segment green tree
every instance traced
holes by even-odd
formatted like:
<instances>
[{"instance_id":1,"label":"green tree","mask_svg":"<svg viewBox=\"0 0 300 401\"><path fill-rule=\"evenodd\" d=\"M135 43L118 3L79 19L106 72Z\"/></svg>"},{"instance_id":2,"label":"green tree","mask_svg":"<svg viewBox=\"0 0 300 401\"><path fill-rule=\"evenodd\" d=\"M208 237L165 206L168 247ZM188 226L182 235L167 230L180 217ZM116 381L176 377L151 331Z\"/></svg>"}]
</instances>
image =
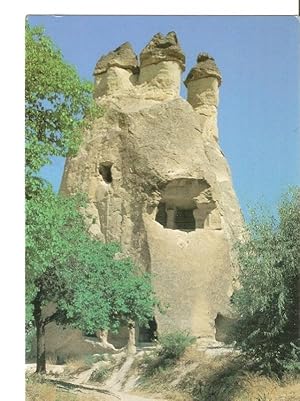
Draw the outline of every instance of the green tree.
<instances>
[{"instance_id":1,"label":"green tree","mask_svg":"<svg viewBox=\"0 0 300 401\"><path fill-rule=\"evenodd\" d=\"M64 60L61 52L54 44L50 38L46 36L42 27L32 27L26 22L25 39L25 129L26 137L25 141L26 151L26 196L33 196L42 186L42 180L37 175L41 167L51 162L51 156L71 156L75 154L79 146L83 129L93 117L101 114L101 110L93 103L92 92L92 83L80 79L74 67L70 65Z\"/></svg>"},{"instance_id":2,"label":"green tree","mask_svg":"<svg viewBox=\"0 0 300 401\"><path fill-rule=\"evenodd\" d=\"M278 218L266 215L253 214L252 220L248 227L247 240L238 244L237 252L240 269L240 280L241 288L233 295L233 303L238 313L239 317L234 330L237 344L250 359L255 369L268 374L276 374L281 377L287 370L300 369L299 360L299 278L300 256L300 188L294 188L283 197L278 209Z\"/></svg>"},{"instance_id":3,"label":"green tree","mask_svg":"<svg viewBox=\"0 0 300 401\"><path fill-rule=\"evenodd\" d=\"M46 361L45 326L53 321L59 324L70 324L87 332L92 333L99 329L106 330L118 330L121 321L135 320L142 324L146 322L152 317L156 301L148 274L140 273L129 259L118 257L120 250L117 244L103 244L91 238L86 230L84 219L80 208L84 207L84 200L78 196L70 198L54 195L51 190L43 190L39 196L27 200L26 205L27 222L26 227L26 290L27 322L34 321L37 337L37 372L46 372ZM49 314L44 313L42 309L50 303L55 303L56 309Z\"/></svg>"},{"instance_id":4,"label":"green tree","mask_svg":"<svg viewBox=\"0 0 300 401\"><path fill-rule=\"evenodd\" d=\"M117 258L119 247L115 244L104 245L93 239L88 235L82 213L86 203L82 195L68 198L54 194L50 186L38 174L41 167L51 161L51 156L73 156L77 152L84 129L90 127L94 119L101 116L102 112L92 100L92 84L79 78L74 68L64 61L61 53L41 27L31 27L26 23L25 98L26 162L26 317L27 327L31 330L34 323L37 339L37 372L46 372L45 326L52 321L63 324L71 324L86 331L92 332L98 329L107 330L117 330L121 320L135 320L143 323L153 316L153 309L156 302L148 275L141 273L137 274L137 269L129 259ZM51 303L55 303L55 310L47 314L44 308Z\"/></svg>"}]
</instances>

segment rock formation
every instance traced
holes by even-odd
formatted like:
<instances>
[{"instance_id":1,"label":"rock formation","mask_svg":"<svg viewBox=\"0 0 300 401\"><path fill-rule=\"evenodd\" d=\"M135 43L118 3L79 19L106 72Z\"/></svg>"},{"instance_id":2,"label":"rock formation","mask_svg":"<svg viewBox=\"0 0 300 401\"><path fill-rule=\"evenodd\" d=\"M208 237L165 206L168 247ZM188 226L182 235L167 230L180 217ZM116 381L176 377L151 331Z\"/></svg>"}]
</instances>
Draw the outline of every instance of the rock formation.
<instances>
[{"instance_id":1,"label":"rock formation","mask_svg":"<svg viewBox=\"0 0 300 401\"><path fill-rule=\"evenodd\" d=\"M216 323L230 317L229 299L232 293L236 274L231 250L234 239L241 236L243 221L226 160L218 143L217 113L221 75L212 57L204 53L198 56L196 65L190 71L185 81L188 93L187 100L180 97L181 74L185 68L185 57L180 47L175 32L166 35L156 34L140 54L139 62L129 43L124 44L99 60L94 71L95 81L95 97L104 110L104 116L95 121L93 128L86 132L78 156L67 159L61 187L63 193L72 194L78 191L88 193L89 205L87 212L90 233L101 241L116 241L121 243L124 254L131 255L144 270L153 273L153 282L158 296L164 305L169 305L165 314L156 313L158 332L176 329L187 329L197 337L216 338Z\"/></svg>"}]
</instances>

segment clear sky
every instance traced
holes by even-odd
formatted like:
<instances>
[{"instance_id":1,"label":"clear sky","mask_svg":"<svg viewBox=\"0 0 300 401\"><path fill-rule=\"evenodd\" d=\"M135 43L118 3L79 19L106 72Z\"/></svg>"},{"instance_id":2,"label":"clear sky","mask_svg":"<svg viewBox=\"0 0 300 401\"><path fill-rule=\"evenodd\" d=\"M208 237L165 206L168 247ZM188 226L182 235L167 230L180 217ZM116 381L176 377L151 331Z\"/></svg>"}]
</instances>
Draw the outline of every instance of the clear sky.
<instances>
[{"instance_id":1,"label":"clear sky","mask_svg":"<svg viewBox=\"0 0 300 401\"><path fill-rule=\"evenodd\" d=\"M300 80L299 76L300 44L300 23L295 17L213 16L67 16L60 17L49 16L31 16L28 21L32 25L43 25L50 36L62 51L65 59L76 67L81 77L91 80L94 67L100 56L114 49L124 42L129 41L138 55L155 33L175 31L186 57L186 70L183 75L183 80L195 62L199 52L208 52L214 57L223 77L223 82L220 89L219 128L220 143L231 169L234 185L242 210L247 218L247 206L254 206L257 202L266 204L273 209L283 192L291 185L300 185L300 101ZM44 167L41 174L51 182L57 191L62 175L64 160L56 158L51 166ZM181 95L185 97L185 88L182 83Z\"/></svg>"}]
</instances>

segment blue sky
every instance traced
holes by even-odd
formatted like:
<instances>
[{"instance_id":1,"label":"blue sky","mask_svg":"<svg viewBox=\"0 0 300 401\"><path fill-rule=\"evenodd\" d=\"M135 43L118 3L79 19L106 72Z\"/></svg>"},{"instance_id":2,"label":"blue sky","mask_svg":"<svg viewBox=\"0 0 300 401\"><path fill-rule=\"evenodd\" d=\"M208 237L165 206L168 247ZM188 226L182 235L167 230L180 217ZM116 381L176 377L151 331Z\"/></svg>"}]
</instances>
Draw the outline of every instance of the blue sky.
<instances>
[{"instance_id":1,"label":"blue sky","mask_svg":"<svg viewBox=\"0 0 300 401\"><path fill-rule=\"evenodd\" d=\"M219 122L219 132L221 147L230 165L235 189L242 209L247 218L247 206L255 206L257 202L266 204L273 210L282 193L291 185L300 184L300 163L299 159L300 143L299 127L300 123L299 98L300 91L299 66L300 53L299 44L299 23L295 17L261 17L245 16L241 17L197 16L68 16L61 17L46 16L32 16L28 18L31 25L43 25L50 36L62 51L66 60L76 67L81 77L91 80L94 67L100 56L107 53L126 41L130 41L137 55L156 32L175 31L186 56L186 70L183 75L183 80L195 62L199 52L208 52L214 57L223 77L223 81L220 91ZM59 187L64 163L63 159L55 159L52 165L43 168L42 175L52 183L55 189ZM183 84L181 94L185 97L185 89Z\"/></svg>"}]
</instances>

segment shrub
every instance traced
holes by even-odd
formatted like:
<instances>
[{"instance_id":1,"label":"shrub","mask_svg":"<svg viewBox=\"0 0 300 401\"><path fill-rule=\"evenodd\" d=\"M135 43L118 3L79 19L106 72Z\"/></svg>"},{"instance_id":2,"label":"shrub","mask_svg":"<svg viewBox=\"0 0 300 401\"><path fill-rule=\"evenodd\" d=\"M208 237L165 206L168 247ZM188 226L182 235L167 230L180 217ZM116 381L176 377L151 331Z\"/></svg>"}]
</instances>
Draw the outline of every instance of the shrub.
<instances>
[{"instance_id":1,"label":"shrub","mask_svg":"<svg viewBox=\"0 0 300 401\"><path fill-rule=\"evenodd\" d=\"M275 374L281 378L285 372L300 372L299 358L300 354L298 331L300 246L300 188L295 188L286 194L278 209L278 219L265 213L259 215L255 212L249 225L247 239L237 245L237 253L240 270L240 289L233 295L233 303L239 316L234 329L234 334L237 345L250 360L254 369L266 374Z\"/></svg>"},{"instance_id":2,"label":"shrub","mask_svg":"<svg viewBox=\"0 0 300 401\"><path fill-rule=\"evenodd\" d=\"M190 333L186 331L175 331L177 332L167 333L159 337L159 347L154 354L150 355L146 354L142 361L142 365L144 368L144 372L146 376L151 376L156 373L162 371L168 367L176 363L176 362L184 353L187 348L195 342L196 338L190 335Z\"/></svg>"},{"instance_id":3,"label":"shrub","mask_svg":"<svg viewBox=\"0 0 300 401\"><path fill-rule=\"evenodd\" d=\"M159 338L160 346L158 352L158 356L167 361L175 361L179 359L183 354L188 347L195 342L196 338L190 335L190 333L186 331L176 331L176 332L164 334Z\"/></svg>"}]
</instances>

